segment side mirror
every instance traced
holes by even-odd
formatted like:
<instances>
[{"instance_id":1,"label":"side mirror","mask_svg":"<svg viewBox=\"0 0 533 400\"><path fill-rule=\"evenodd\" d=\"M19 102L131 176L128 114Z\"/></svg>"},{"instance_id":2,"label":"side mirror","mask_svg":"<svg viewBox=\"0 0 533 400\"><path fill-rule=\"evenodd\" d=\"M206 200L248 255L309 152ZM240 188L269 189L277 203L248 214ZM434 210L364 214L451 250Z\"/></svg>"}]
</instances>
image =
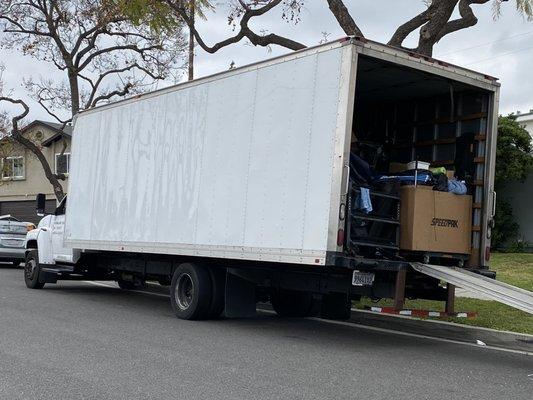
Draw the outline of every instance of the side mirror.
<instances>
[{"instance_id":1,"label":"side mirror","mask_svg":"<svg viewBox=\"0 0 533 400\"><path fill-rule=\"evenodd\" d=\"M39 216L43 216L45 215L46 195L42 193L38 193L36 199L36 207L37 215Z\"/></svg>"}]
</instances>

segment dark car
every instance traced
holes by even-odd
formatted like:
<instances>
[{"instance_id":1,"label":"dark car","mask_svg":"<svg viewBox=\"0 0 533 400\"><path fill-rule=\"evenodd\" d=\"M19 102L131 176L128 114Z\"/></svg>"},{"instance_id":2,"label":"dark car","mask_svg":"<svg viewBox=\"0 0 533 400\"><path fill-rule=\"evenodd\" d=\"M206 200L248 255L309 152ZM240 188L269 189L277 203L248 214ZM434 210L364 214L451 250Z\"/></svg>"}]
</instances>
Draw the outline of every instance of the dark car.
<instances>
[{"instance_id":1,"label":"dark car","mask_svg":"<svg viewBox=\"0 0 533 400\"><path fill-rule=\"evenodd\" d=\"M25 249L26 233L30 230L36 228L33 224L26 222L22 222L10 215L6 215L4 216L0 216L0 262L9 262L17 265L24 261L25 255Z\"/></svg>"}]
</instances>

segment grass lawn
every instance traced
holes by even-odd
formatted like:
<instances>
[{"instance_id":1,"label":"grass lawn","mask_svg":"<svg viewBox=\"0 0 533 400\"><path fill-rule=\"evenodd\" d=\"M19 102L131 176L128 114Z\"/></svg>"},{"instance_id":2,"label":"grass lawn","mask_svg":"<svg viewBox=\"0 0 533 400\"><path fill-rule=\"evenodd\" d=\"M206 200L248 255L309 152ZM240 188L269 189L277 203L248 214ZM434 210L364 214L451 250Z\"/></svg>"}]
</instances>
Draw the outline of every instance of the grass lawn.
<instances>
[{"instance_id":1,"label":"grass lawn","mask_svg":"<svg viewBox=\"0 0 533 400\"><path fill-rule=\"evenodd\" d=\"M456 311L475 311L478 315L474 318L448 318L444 320L462 324L533 334L533 315L528 314L497 302L459 297L456 297L455 305ZM491 269L497 272L496 279L533 292L533 254L524 254L494 253L491 260ZM444 302L424 300L406 300L405 309L423 309L439 311L444 311ZM367 298L363 298L356 306L360 308L377 304L381 306L391 306L393 302L387 298L376 303Z\"/></svg>"}]
</instances>

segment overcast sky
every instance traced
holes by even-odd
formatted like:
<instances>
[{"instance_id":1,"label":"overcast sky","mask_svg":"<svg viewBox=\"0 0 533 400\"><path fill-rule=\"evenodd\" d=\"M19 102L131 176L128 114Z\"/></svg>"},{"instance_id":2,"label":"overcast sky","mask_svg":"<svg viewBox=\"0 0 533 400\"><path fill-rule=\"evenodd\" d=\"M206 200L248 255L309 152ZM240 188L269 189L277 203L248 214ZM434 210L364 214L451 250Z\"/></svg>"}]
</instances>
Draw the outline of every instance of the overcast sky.
<instances>
[{"instance_id":1,"label":"overcast sky","mask_svg":"<svg viewBox=\"0 0 533 400\"><path fill-rule=\"evenodd\" d=\"M497 20L493 19L491 5L473 6L479 21L476 26L445 37L436 47L434 57L498 77L502 85L500 111L504 114L519 110L523 112L533 108L533 22L528 22L515 11L514 0L502 5L503 15ZM330 40L345 36L330 11L325 0L307 0L301 16L301 22L296 25L282 21L279 11L255 19L251 25L257 32L263 30L286 36L308 45L316 45L323 37L323 32L327 32ZM346 4L366 37L375 41L387 42L397 26L414 16L424 8L422 0L345 0ZM255 48L249 44L241 43L224 49L213 55L197 50L196 76L200 77L227 69L232 61L239 66L288 52L288 50L274 47L270 51L264 48ZM58 76L53 66L38 62L26 57L0 50L0 58L7 68L5 78L7 86L15 90L18 95L25 95L21 85L22 77ZM232 33L227 23L227 14L220 11L217 15L209 12L207 21L200 23L198 28L207 43L213 43L226 37ZM32 118L50 119L39 107L32 103ZM416 35L409 37L408 45L416 45Z\"/></svg>"}]
</instances>

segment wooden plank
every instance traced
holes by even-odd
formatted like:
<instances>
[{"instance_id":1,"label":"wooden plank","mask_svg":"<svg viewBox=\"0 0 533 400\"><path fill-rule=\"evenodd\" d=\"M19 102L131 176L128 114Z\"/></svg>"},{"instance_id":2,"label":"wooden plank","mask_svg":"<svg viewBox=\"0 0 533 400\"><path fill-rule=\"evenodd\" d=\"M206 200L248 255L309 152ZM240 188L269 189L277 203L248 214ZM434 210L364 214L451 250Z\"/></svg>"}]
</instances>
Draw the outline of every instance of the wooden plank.
<instances>
[{"instance_id":1,"label":"wooden plank","mask_svg":"<svg viewBox=\"0 0 533 400\"><path fill-rule=\"evenodd\" d=\"M472 231L475 232L480 232L481 230L480 226L479 225L476 225L472 226Z\"/></svg>"},{"instance_id":2,"label":"wooden plank","mask_svg":"<svg viewBox=\"0 0 533 400\"><path fill-rule=\"evenodd\" d=\"M454 165L454 160L435 160L437 161L432 161L431 164L432 168L434 166L441 166Z\"/></svg>"},{"instance_id":3,"label":"wooden plank","mask_svg":"<svg viewBox=\"0 0 533 400\"><path fill-rule=\"evenodd\" d=\"M484 186L484 181L482 180L473 180L472 185L477 186Z\"/></svg>"},{"instance_id":4,"label":"wooden plank","mask_svg":"<svg viewBox=\"0 0 533 400\"><path fill-rule=\"evenodd\" d=\"M465 121L479 119L488 117L486 112L482 112L480 113L476 113L463 116L457 116L452 118L448 117L435 118L430 120L420 121L415 122L415 121L408 123L398 124L395 126L401 126L405 127L427 125L449 123L454 123L460 121Z\"/></svg>"},{"instance_id":5,"label":"wooden plank","mask_svg":"<svg viewBox=\"0 0 533 400\"><path fill-rule=\"evenodd\" d=\"M452 314L456 311L454 311L455 307L454 308L455 302L455 286L451 284L447 283L447 297L445 307L445 312L451 314Z\"/></svg>"},{"instance_id":6,"label":"wooden plank","mask_svg":"<svg viewBox=\"0 0 533 400\"><path fill-rule=\"evenodd\" d=\"M446 139L441 139L433 140L418 142L414 143L415 147L419 147L433 145L448 144L452 144L456 142L456 138L450 138Z\"/></svg>"},{"instance_id":7,"label":"wooden plank","mask_svg":"<svg viewBox=\"0 0 533 400\"><path fill-rule=\"evenodd\" d=\"M482 203L473 203L472 208L477 209L481 209L482 207Z\"/></svg>"},{"instance_id":8,"label":"wooden plank","mask_svg":"<svg viewBox=\"0 0 533 400\"><path fill-rule=\"evenodd\" d=\"M474 159L474 163L480 164L484 164L485 162L485 157L475 157Z\"/></svg>"},{"instance_id":9,"label":"wooden plank","mask_svg":"<svg viewBox=\"0 0 533 400\"><path fill-rule=\"evenodd\" d=\"M405 301L405 294L406 274L407 270L403 269L397 272L395 288L394 305L394 310L399 310L403 309Z\"/></svg>"},{"instance_id":10,"label":"wooden plank","mask_svg":"<svg viewBox=\"0 0 533 400\"><path fill-rule=\"evenodd\" d=\"M474 137L474 139L477 141L485 141L486 139L486 135L484 134L479 134Z\"/></svg>"}]
</instances>

